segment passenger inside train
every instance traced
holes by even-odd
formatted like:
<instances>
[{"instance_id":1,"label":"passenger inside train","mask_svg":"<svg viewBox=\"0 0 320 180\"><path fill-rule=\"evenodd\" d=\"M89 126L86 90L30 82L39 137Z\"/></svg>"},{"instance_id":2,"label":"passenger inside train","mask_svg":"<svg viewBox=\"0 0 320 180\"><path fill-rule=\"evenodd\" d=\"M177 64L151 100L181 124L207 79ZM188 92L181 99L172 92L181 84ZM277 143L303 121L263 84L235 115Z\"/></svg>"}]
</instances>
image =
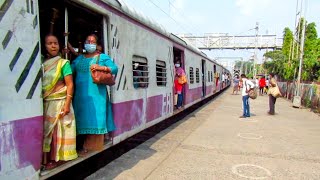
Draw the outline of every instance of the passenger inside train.
<instances>
[{"instance_id":1,"label":"passenger inside train","mask_svg":"<svg viewBox=\"0 0 320 180\"><path fill-rule=\"evenodd\" d=\"M181 62L179 58L176 58L175 63L175 78L174 82L175 92L176 93L175 96L177 98L176 103L176 108L179 109L183 106L183 86L187 83L186 76L185 72L181 66Z\"/></svg>"},{"instance_id":2,"label":"passenger inside train","mask_svg":"<svg viewBox=\"0 0 320 180\"><path fill-rule=\"evenodd\" d=\"M142 74L139 68L139 64L140 63L137 62L133 63L133 84L134 88L136 88L143 87L143 83L142 85L143 80L141 78Z\"/></svg>"},{"instance_id":3,"label":"passenger inside train","mask_svg":"<svg viewBox=\"0 0 320 180\"><path fill-rule=\"evenodd\" d=\"M78 83L84 79L88 81L90 77L90 70L88 64L79 63L79 58L86 59L95 59L99 55L99 65L95 68L104 67L115 75L118 69L109 56L103 53L103 47L104 42L99 42L97 36L103 40L103 25L102 16L89 10L73 4L59 0L56 2L48 1L50 2L39 1L40 25L40 36L42 41L47 40L46 33L57 34L51 38L62 43L56 47L54 52L57 52L63 58L68 59L65 64L72 62L76 75L73 82L72 75L65 74L65 78L70 76L73 83L76 84L75 93L68 91L66 97L62 100L70 103L72 98L75 109L75 115L73 115L72 103L70 106L70 112L60 115L60 110L57 110L60 119L63 116L69 120L71 115L75 120L70 121L71 126L56 129L59 124L46 123L44 135L43 162L43 170L49 170L59 166L62 162L77 158L77 150L81 150L79 155L84 155L91 150L101 150L105 142L105 134L115 130L110 101L106 90L100 90L102 88L106 89L104 85L97 85L92 83L89 87ZM96 99L86 99L83 97L90 97L85 94L91 86L98 86L99 92L95 93L91 98L96 97ZM52 94L48 93L48 101L44 98L44 114L47 114L48 108L53 108L52 101L49 101ZM96 115L97 124L96 131L92 125L87 120L92 120L92 112L97 112L101 113ZM67 144L57 144L57 138L67 138ZM43 56L49 55L56 60L55 55L50 55L48 50L42 48ZM66 16L73 21L68 22L67 30L64 23ZM46 79L47 70L45 71L43 83L54 83ZM58 130L67 132L63 133L63 137L57 136ZM68 14L65 14L65 7L68 6ZM69 85L70 81L65 81L65 86ZM87 34L94 34L86 39ZM45 42L42 47L48 47ZM61 72L65 72L63 65ZM97 108L97 102L101 104ZM56 69L57 65L52 67ZM60 126L62 126L69 123L65 123ZM44 61L49 63L49 60ZM50 117L45 115L44 117Z\"/></svg>"},{"instance_id":4,"label":"passenger inside train","mask_svg":"<svg viewBox=\"0 0 320 180\"><path fill-rule=\"evenodd\" d=\"M102 71L115 75L117 73L118 69L116 65L107 54L99 54L97 50L98 39L96 35L92 34L86 37L85 46L86 54L78 56L72 63L73 72L77 74L75 78L75 93L73 103L75 111L75 116L77 123L77 135L85 135L84 143L79 154L83 156L90 151L99 151L103 149L104 141L104 135L115 130L116 128L113 120L113 116L110 101L109 101L105 84L97 84L92 81L91 71L95 70Z\"/></svg>"},{"instance_id":5,"label":"passenger inside train","mask_svg":"<svg viewBox=\"0 0 320 180\"><path fill-rule=\"evenodd\" d=\"M61 58L59 55L60 46L57 37L50 34L45 37L44 44L46 49L45 60L43 64L44 68L43 81L42 90L43 88L44 118L43 149L43 164L45 169L52 169L66 161L72 160L78 157L76 150L76 122L74 116L73 107L71 103L74 89L72 73L71 67L69 61Z\"/></svg>"}]
</instances>

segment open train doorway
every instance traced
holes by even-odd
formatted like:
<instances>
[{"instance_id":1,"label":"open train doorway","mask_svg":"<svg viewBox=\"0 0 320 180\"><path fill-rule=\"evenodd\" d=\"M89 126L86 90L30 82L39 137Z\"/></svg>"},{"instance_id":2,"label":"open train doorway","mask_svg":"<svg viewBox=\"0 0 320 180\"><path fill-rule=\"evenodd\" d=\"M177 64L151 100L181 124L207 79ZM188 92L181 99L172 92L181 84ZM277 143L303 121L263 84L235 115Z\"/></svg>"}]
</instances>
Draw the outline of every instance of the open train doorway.
<instances>
[{"instance_id":1,"label":"open train doorway","mask_svg":"<svg viewBox=\"0 0 320 180\"><path fill-rule=\"evenodd\" d=\"M84 53L84 42L87 36L94 33L100 41L97 43L103 47L103 42L100 40L103 40L103 16L81 6L71 2L65 0L47 1L43 0L39 0L39 8L40 30L40 37L43 43L44 37L48 34L52 34L58 37L60 48L61 54L64 58L72 61L80 54ZM68 42L73 48L68 51L61 51L66 47ZM42 47L42 53L45 53L43 45Z\"/></svg>"},{"instance_id":2,"label":"open train doorway","mask_svg":"<svg viewBox=\"0 0 320 180\"><path fill-rule=\"evenodd\" d=\"M67 59L72 61L84 52L84 43L88 35L95 34L98 38L97 44L102 46L108 42L103 42L103 35L106 18L84 7L70 1L64 0L47 1L43 0L39 0L40 37L42 42L41 51L45 61L47 57L44 44L44 39L46 35L51 34L55 35L59 39L60 57ZM41 176L60 169L57 166L64 166L62 169L76 162L69 161L64 164L53 160L49 153L45 154L43 152L43 168L41 172ZM68 147L76 145L77 149L82 149L83 145L83 137L77 136L76 141L74 139L68 140ZM50 147L57 147L57 141L52 140L50 143ZM43 128L45 133L50 134L50 129ZM75 154L73 149L69 151L63 151L68 153L71 152ZM69 51L64 50L67 46ZM48 151L52 152L52 148Z\"/></svg>"},{"instance_id":3,"label":"open train doorway","mask_svg":"<svg viewBox=\"0 0 320 180\"><path fill-rule=\"evenodd\" d=\"M202 75L201 73L202 79L202 96L205 97L206 95L206 61L202 59Z\"/></svg>"},{"instance_id":4,"label":"open train doorway","mask_svg":"<svg viewBox=\"0 0 320 180\"><path fill-rule=\"evenodd\" d=\"M185 84L187 83L181 80L183 79L186 81L185 65L184 60L184 55L183 51L179 49L174 47L173 50L173 58L175 67L174 76L174 88L173 86L174 92L174 105L175 109L179 109L182 108L185 103Z\"/></svg>"}]
</instances>

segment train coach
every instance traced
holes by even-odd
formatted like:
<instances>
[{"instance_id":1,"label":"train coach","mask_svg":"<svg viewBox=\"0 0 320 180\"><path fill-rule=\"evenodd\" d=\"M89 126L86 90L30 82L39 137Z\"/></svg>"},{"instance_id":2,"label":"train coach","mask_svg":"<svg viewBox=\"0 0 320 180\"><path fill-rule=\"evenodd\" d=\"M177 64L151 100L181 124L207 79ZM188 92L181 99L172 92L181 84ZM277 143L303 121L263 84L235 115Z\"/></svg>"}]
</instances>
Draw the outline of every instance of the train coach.
<instances>
[{"instance_id":1,"label":"train coach","mask_svg":"<svg viewBox=\"0 0 320 180\"><path fill-rule=\"evenodd\" d=\"M58 35L60 42L71 43L76 51L81 52L85 38L88 34L95 33L100 39L100 43L104 48L104 52L110 55L119 68L115 85L107 88L113 111L115 124L117 129L112 133L112 142L107 144L105 148L112 146L143 130L172 116L177 112L174 107L174 60L179 58L186 73L188 81L183 90L183 110L211 96L225 88L221 81L221 74L229 71L209 58L202 52L177 36L168 32L158 24L133 10L124 3L118 0L57 0L53 1L39 0L5 0L0 2L0 31L1 37L0 58L2 62L0 69L0 123L0 179L38 179L40 175L42 151L43 125L43 104L41 86L42 67L41 58L43 47L41 41L48 32ZM141 81L135 83L136 71L140 71L139 77ZM69 60L76 58L70 55Z\"/></svg>"}]
</instances>

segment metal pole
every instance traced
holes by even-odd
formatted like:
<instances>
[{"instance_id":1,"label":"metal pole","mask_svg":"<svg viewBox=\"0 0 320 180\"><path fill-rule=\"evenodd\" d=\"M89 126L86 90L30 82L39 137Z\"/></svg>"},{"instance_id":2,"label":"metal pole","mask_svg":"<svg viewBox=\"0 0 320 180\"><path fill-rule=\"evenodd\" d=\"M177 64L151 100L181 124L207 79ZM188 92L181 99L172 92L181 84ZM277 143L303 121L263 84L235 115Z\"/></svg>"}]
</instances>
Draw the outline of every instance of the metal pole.
<instances>
[{"instance_id":1,"label":"metal pole","mask_svg":"<svg viewBox=\"0 0 320 180\"><path fill-rule=\"evenodd\" d=\"M300 12L300 16L298 26L297 39L299 42L300 36L301 22L300 22L302 15L302 6L303 0L301 0L300 10L299 14ZM296 44L298 45L297 46L296 49L297 47L296 52L296 57L298 57L299 53L298 55L299 51L299 44L301 44L301 42Z\"/></svg>"},{"instance_id":2,"label":"metal pole","mask_svg":"<svg viewBox=\"0 0 320 180\"><path fill-rule=\"evenodd\" d=\"M253 67L253 80L256 76L256 66L257 52L258 40L258 36L259 24L260 23L256 22L256 26L255 28L256 32L255 37L256 35L255 40L255 48L254 52Z\"/></svg>"},{"instance_id":3,"label":"metal pole","mask_svg":"<svg viewBox=\"0 0 320 180\"><path fill-rule=\"evenodd\" d=\"M298 95L294 96L293 105L295 107L300 107L301 105L300 88L301 90L300 85L301 77L302 67L304 51L304 45L306 25L306 18L305 18L304 18L302 26L301 40L300 43L301 44L300 46L299 67L297 83L297 94ZM305 10L307 5L307 0L304 2L306 3ZM306 9L304 12L305 17L306 17ZM300 18L300 22L301 24L301 20Z\"/></svg>"},{"instance_id":4,"label":"metal pole","mask_svg":"<svg viewBox=\"0 0 320 180\"><path fill-rule=\"evenodd\" d=\"M68 11L66 7L65 9L65 34L66 32L65 37L65 48L68 49ZM65 54L65 59L68 59L68 55L67 50Z\"/></svg>"},{"instance_id":5,"label":"metal pole","mask_svg":"<svg viewBox=\"0 0 320 180\"><path fill-rule=\"evenodd\" d=\"M294 49L295 45L295 40L294 36L292 40L291 44L292 43L290 48L290 52L291 54L289 56L289 62L290 64L290 59L293 60L294 58L295 47ZM296 3L296 11L295 22L295 26L293 27L297 28L297 22L298 8L299 0L297 0ZM293 78L295 79L295 75Z\"/></svg>"},{"instance_id":6,"label":"metal pole","mask_svg":"<svg viewBox=\"0 0 320 180\"><path fill-rule=\"evenodd\" d=\"M301 79L302 65L303 62L304 48L305 33L306 19L304 19L302 33L301 40L300 53L299 62L300 60L299 65L299 69L297 82L298 84L297 96L300 96L300 83Z\"/></svg>"},{"instance_id":7,"label":"metal pole","mask_svg":"<svg viewBox=\"0 0 320 180\"><path fill-rule=\"evenodd\" d=\"M241 64L240 71L240 75L243 74L243 58L241 58Z\"/></svg>"}]
</instances>

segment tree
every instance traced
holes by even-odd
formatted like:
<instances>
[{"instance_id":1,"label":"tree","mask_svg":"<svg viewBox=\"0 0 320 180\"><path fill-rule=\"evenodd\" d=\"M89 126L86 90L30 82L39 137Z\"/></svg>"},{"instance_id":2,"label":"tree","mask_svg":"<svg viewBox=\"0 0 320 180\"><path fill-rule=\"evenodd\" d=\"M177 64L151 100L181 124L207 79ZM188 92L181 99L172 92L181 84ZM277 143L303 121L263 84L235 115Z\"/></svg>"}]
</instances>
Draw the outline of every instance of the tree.
<instances>
[{"instance_id":1,"label":"tree","mask_svg":"<svg viewBox=\"0 0 320 180\"><path fill-rule=\"evenodd\" d=\"M287 27L284 29L283 36L283 45L282 50L283 54L287 56L287 58L289 58L291 54L292 48L292 44L294 39L293 38L293 34L291 30Z\"/></svg>"},{"instance_id":2,"label":"tree","mask_svg":"<svg viewBox=\"0 0 320 180\"><path fill-rule=\"evenodd\" d=\"M284 63L285 64L287 60L287 58L281 50L276 50L274 51L270 51L264 54L265 58L272 60L270 61L266 61L263 66L269 73L272 72L283 78L285 73Z\"/></svg>"},{"instance_id":3,"label":"tree","mask_svg":"<svg viewBox=\"0 0 320 180\"><path fill-rule=\"evenodd\" d=\"M284 34L283 47L281 51L273 51L265 53L264 56L271 61L266 61L263 66L269 72L273 72L277 74L282 78L286 80L291 80L296 78L297 73L299 65L298 54L299 56L299 47L291 43L295 43L292 32L289 28L284 28ZM306 27L305 38L305 42L303 62L302 75L302 80L307 80L312 81L316 80L320 81L320 40L318 36L315 23L309 23ZM296 31L298 33L300 38L302 34L302 25L305 19L301 18L299 22L300 29L299 27ZM295 56L291 56L292 53Z\"/></svg>"},{"instance_id":4,"label":"tree","mask_svg":"<svg viewBox=\"0 0 320 180\"><path fill-rule=\"evenodd\" d=\"M308 24L306 28L304 54L304 59L303 68L302 79L310 81L317 80L319 76L318 71L320 70L319 55L319 50L318 45L319 47L319 41L316 28L316 24L314 22L309 24Z\"/></svg>"}]
</instances>

